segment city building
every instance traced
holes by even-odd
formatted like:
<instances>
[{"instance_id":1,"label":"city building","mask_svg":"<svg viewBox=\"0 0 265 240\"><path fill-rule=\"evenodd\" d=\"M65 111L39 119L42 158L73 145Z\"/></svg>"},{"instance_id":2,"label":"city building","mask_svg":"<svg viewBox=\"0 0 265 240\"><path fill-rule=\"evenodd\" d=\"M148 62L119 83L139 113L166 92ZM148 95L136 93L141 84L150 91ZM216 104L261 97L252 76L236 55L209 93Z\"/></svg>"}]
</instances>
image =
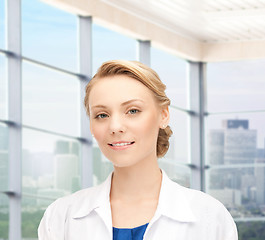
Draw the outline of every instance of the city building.
<instances>
[{"instance_id":1,"label":"city building","mask_svg":"<svg viewBox=\"0 0 265 240\"><path fill-rule=\"evenodd\" d=\"M60 190L68 191L69 193L77 191L80 187L80 168L78 159L78 145L76 142L64 141L57 141L56 143L54 161L54 171L55 189Z\"/></svg>"}]
</instances>

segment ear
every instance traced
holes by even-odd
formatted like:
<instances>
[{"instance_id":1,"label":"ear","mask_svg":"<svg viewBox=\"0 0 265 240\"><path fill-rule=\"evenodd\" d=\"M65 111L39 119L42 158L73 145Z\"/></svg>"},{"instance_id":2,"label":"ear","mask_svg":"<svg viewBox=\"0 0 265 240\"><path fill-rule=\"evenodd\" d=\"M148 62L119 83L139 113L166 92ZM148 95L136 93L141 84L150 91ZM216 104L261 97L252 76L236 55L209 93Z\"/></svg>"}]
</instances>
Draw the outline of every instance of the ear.
<instances>
[{"instance_id":1,"label":"ear","mask_svg":"<svg viewBox=\"0 0 265 240\"><path fill-rule=\"evenodd\" d=\"M166 107L162 107L161 112L161 118L160 127L161 129L165 129L168 126L170 118L170 115L168 106Z\"/></svg>"}]
</instances>

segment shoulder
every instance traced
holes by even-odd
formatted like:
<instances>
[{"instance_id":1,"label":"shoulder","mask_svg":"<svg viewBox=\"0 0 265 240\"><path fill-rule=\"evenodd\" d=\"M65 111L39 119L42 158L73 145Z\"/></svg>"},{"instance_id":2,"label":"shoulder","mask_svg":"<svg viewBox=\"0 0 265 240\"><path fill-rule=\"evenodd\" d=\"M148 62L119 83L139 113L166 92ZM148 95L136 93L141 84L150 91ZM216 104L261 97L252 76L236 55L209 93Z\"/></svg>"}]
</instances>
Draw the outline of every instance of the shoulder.
<instances>
[{"instance_id":1,"label":"shoulder","mask_svg":"<svg viewBox=\"0 0 265 240\"><path fill-rule=\"evenodd\" d=\"M79 208L77 207L83 205L84 199L86 200L88 204L92 201L94 195L97 191L98 187L90 187L92 188L87 188L76 192L70 195L63 197L59 198L49 205L45 212L44 217L46 217L48 221L52 222L56 220L58 217L66 219L69 214L69 212L74 212L74 210Z\"/></svg>"},{"instance_id":2,"label":"shoulder","mask_svg":"<svg viewBox=\"0 0 265 240\"><path fill-rule=\"evenodd\" d=\"M217 231L215 232L222 231L228 240L232 235L231 239L237 239L237 229L234 221L231 215L225 206L218 200L206 193L197 190L191 189L181 186L177 183L173 183L178 192L181 192L186 200L191 210L195 217L196 221L196 225L202 228L208 229L211 228L211 230L206 231Z\"/></svg>"},{"instance_id":3,"label":"shoulder","mask_svg":"<svg viewBox=\"0 0 265 240\"><path fill-rule=\"evenodd\" d=\"M231 215L224 205L219 201L213 197L201 191L196 190L184 187L174 182L168 178L165 173L164 182L164 187L165 199L171 199L170 201L164 200L171 205L171 211L175 212L175 216L179 216L181 212L183 216L182 219L186 219L185 218L188 214L198 227L207 229L210 225L214 229L218 228L219 229L226 230L235 229L235 224L233 219Z\"/></svg>"},{"instance_id":4,"label":"shoulder","mask_svg":"<svg viewBox=\"0 0 265 240\"><path fill-rule=\"evenodd\" d=\"M70 206L77 202L81 201L84 197L90 199L91 196L97 191L97 187L91 187L89 188L83 189L69 195L56 199L53 203L49 205L48 209L50 208L65 207Z\"/></svg>"},{"instance_id":5,"label":"shoulder","mask_svg":"<svg viewBox=\"0 0 265 240\"><path fill-rule=\"evenodd\" d=\"M40 223L38 229L38 239L42 240L49 239L64 239L65 224L70 218L74 216L74 214L78 212L79 207L85 206L84 201L88 202L92 201L94 195L99 187L91 187L93 188L88 188L77 192L68 196L63 197L58 199L48 206Z\"/></svg>"},{"instance_id":6,"label":"shoulder","mask_svg":"<svg viewBox=\"0 0 265 240\"><path fill-rule=\"evenodd\" d=\"M181 192L184 196L192 210L196 215L200 214L207 215L205 214L218 215L225 215L230 218L231 216L230 214L224 205L218 200L208 194L201 191L184 187L176 183L173 183L178 190L177 191Z\"/></svg>"},{"instance_id":7,"label":"shoulder","mask_svg":"<svg viewBox=\"0 0 265 240\"><path fill-rule=\"evenodd\" d=\"M63 221L70 217L73 217L81 212L83 215L92 211L96 206L105 201L108 195L109 188L108 187L108 180L97 186L84 189L76 192L70 195L60 198L56 200L51 204L50 204L46 210L43 218L51 224L54 222L58 221L65 222Z\"/></svg>"}]
</instances>

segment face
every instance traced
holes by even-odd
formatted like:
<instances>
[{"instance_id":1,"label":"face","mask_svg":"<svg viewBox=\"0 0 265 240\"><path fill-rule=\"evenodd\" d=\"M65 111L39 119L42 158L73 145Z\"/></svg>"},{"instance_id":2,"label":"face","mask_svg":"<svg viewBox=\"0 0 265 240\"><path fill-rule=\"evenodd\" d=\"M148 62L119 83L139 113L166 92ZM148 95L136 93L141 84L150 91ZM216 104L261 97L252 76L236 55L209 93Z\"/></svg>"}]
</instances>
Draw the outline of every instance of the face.
<instances>
[{"instance_id":1,"label":"face","mask_svg":"<svg viewBox=\"0 0 265 240\"><path fill-rule=\"evenodd\" d=\"M151 91L140 82L127 76L120 75L116 76L106 77L101 79L93 85L89 97L90 126L91 132L97 141L100 148L104 155L117 167L127 167L138 163L139 161L156 160L156 146L159 128L168 123L169 114L167 108L161 108L156 101Z\"/></svg>"}]
</instances>

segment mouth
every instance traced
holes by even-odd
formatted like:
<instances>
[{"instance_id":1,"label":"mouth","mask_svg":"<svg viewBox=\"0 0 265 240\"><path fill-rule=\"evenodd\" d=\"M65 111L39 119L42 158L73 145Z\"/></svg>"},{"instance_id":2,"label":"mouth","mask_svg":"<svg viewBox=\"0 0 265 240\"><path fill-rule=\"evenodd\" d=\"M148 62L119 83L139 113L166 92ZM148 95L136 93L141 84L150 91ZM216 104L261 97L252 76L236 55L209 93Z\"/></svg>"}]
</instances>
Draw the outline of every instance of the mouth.
<instances>
[{"instance_id":1,"label":"mouth","mask_svg":"<svg viewBox=\"0 0 265 240\"><path fill-rule=\"evenodd\" d=\"M134 141L130 142L123 142L111 143L107 145L114 146L116 147L117 146L124 146L131 145L135 143Z\"/></svg>"},{"instance_id":2,"label":"mouth","mask_svg":"<svg viewBox=\"0 0 265 240\"><path fill-rule=\"evenodd\" d=\"M109 143L108 145L114 148L120 148L129 146L134 144L136 142L133 141L131 142L119 142Z\"/></svg>"}]
</instances>

